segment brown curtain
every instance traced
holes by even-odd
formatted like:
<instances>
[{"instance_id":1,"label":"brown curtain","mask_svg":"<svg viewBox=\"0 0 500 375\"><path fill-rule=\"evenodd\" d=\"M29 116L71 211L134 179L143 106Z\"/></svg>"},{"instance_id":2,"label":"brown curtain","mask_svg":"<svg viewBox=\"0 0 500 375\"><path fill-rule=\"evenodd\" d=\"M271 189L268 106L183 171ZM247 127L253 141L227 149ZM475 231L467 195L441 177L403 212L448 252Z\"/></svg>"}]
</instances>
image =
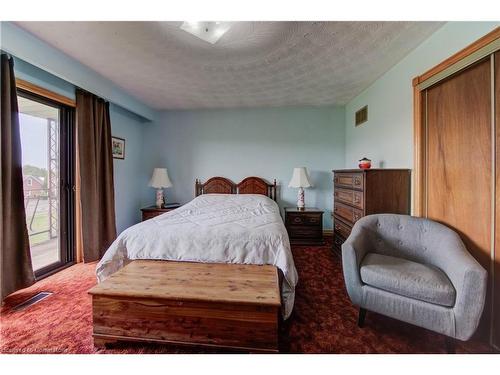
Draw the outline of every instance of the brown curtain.
<instances>
[{"instance_id":1,"label":"brown curtain","mask_svg":"<svg viewBox=\"0 0 500 375\"><path fill-rule=\"evenodd\" d=\"M0 238L0 262L1 302L8 295L18 290L32 285L35 280L32 267L28 233L26 223L23 188L21 146L17 97L16 90L13 59L1 53L0 90L0 114L1 136L0 148L1 170L1 199L0 203L1 215Z\"/></svg>"},{"instance_id":2,"label":"brown curtain","mask_svg":"<svg viewBox=\"0 0 500 375\"><path fill-rule=\"evenodd\" d=\"M79 89L76 94L76 105L78 152L78 156L80 176L81 224L81 236L84 262L90 262L100 259L109 246L116 237L113 168L111 128L109 109L109 103L94 95Z\"/></svg>"},{"instance_id":3,"label":"brown curtain","mask_svg":"<svg viewBox=\"0 0 500 375\"><path fill-rule=\"evenodd\" d=\"M83 262L83 258L82 229L81 222L82 218L81 211L81 188L80 167L79 156L78 141L78 137L76 137L76 152L75 175L75 251L76 255L75 259L77 263Z\"/></svg>"}]
</instances>

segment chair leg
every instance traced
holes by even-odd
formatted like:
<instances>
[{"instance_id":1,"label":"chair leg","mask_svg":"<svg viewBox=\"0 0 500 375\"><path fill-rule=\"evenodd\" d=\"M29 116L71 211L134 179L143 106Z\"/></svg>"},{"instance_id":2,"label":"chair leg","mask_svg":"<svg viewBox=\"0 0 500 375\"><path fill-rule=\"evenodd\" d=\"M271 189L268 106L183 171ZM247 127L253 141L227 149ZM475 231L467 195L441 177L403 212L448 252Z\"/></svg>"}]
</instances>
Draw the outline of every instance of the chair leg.
<instances>
[{"instance_id":1,"label":"chair leg","mask_svg":"<svg viewBox=\"0 0 500 375\"><path fill-rule=\"evenodd\" d=\"M358 322L358 327L362 328L364 327L364 323L367 310L363 308L361 308L359 309Z\"/></svg>"},{"instance_id":2,"label":"chair leg","mask_svg":"<svg viewBox=\"0 0 500 375\"><path fill-rule=\"evenodd\" d=\"M452 338L447 336L445 340L446 352L449 354L455 354L456 352L456 344L455 339Z\"/></svg>"}]
</instances>

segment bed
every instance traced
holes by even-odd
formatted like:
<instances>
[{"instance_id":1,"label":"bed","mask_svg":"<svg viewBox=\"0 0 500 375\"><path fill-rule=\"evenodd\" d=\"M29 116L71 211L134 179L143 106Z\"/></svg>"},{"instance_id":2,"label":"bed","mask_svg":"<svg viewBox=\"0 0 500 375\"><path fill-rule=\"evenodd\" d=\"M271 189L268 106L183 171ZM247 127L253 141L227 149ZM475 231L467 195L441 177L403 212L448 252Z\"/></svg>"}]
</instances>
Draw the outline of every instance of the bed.
<instances>
[{"instance_id":1,"label":"bed","mask_svg":"<svg viewBox=\"0 0 500 375\"><path fill-rule=\"evenodd\" d=\"M209 263L225 263L267 265L275 266L282 274L280 291L282 304L281 314L285 320L289 317L293 309L295 290L298 278L291 251L288 236L276 201L276 180L272 185L258 177L249 177L236 184L224 177L213 177L203 183L196 179L195 186L195 199L179 208L133 226L121 233L106 252L96 268L97 279L101 282L134 260L158 260Z\"/></svg>"}]
</instances>

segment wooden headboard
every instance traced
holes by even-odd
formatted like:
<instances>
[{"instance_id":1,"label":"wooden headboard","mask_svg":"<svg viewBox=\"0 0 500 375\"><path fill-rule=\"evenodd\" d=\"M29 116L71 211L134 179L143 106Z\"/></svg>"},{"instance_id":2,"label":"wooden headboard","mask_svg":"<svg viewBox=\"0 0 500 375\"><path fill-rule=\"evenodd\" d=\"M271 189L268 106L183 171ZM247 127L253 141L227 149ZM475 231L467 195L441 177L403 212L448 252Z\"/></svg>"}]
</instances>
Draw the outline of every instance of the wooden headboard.
<instances>
[{"instance_id":1,"label":"wooden headboard","mask_svg":"<svg viewBox=\"0 0 500 375\"><path fill-rule=\"evenodd\" d=\"M195 195L198 196L204 194L216 193L225 194L259 194L267 196L276 201L276 180L271 184L268 183L263 179L259 177L248 177L244 179L239 183L235 184L227 178L221 177L212 177L204 183L197 179L196 178L195 191Z\"/></svg>"}]
</instances>

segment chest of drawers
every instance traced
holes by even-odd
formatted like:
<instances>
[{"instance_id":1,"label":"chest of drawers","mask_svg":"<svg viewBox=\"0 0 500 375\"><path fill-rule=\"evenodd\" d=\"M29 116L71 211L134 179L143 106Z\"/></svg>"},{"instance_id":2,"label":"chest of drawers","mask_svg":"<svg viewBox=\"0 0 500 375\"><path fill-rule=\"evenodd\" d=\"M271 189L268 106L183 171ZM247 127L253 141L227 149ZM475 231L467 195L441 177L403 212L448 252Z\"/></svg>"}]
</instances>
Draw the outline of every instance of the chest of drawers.
<instances>
[{"instance_id":1,"label":"chest of drawers","mask_svg":"<svg viewBox=\"0 0 500 375\"><path fill-rule=\"evenodd\" d=\"M334 250L340 253L342 244L348 237L355 222L364 216L372 214L383 213L410 214L410 199L411 171L407 169L370 169L366 170L356 169L348 170L333 170L334 204L332 217L334 224Z\"/></svg>"}]
</instances>

